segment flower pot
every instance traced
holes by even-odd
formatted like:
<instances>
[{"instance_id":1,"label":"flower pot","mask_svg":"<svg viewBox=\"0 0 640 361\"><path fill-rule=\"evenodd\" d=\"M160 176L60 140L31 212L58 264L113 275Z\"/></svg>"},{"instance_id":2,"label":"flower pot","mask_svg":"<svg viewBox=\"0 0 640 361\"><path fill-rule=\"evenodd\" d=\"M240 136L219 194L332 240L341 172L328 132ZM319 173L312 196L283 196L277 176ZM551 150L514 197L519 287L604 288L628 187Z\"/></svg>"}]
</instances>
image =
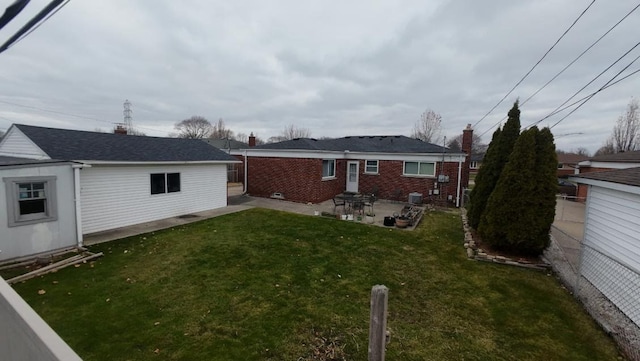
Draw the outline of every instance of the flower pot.
<instances>
[{"instance_id":1,"label":"flower pot","mask_svg":"<svg viewBox=\"0 0 640 361\"><path fill-rule=\"evenodd\" d=\"M373 224L375 220L374 216L372 215L366 215L365 218L366 223Z\"/></svg>"},{"instance_id":2,"label":"flower pot","mask_svg":"<svg viewBox=\"0 0 640 361\"><path fill-rule=\"evenodd\" d=\"M409 223L409 219L403 218L404 217L400 217L398 218L397 218L395 223L396 227L400 228L404 228L408 227Z\"/></svg>"}]
</instances>

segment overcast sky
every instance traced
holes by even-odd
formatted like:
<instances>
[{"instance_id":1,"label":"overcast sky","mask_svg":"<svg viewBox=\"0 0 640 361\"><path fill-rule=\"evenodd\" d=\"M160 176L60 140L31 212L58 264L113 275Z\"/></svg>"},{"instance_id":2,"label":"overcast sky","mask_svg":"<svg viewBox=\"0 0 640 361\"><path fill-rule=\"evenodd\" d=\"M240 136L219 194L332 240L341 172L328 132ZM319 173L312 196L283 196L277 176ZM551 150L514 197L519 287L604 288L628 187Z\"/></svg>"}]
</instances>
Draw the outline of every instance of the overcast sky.
<instances>
[{"instance_id":1,"label":"overcast sky","mask_svg":"<svg viewBox=\"0 0 640 361\"><path fill-rule=\"evenodd\" d=\"M469 123L476 124L538 60L592 1L588 0L392 1L267 1L73 0L27 37L0 55L0 131L15 123L85 130L112 129L114 123L123 121L123 100L131 100L134 126L148 135L166 136L180 120L199 114L214 122L221 117L233 132L255 133L263 139L274 135L290 124L309 129L313 137L357 135L409 135L420 114L430 108L442 115L444 135L455 136ZM635 6L638 0L598 1L520 86L488 117L473 127L488 142L494 129L517 98L526 99ZM640 41L640 13L639 9L550 85L522 107L521 122L525 126L545 116ZM592 152L601 146L632 97L640 97L640 72L593 97L590 101L553 129L558 149L585 147ZM15 20L0 31L1 43L50 1L33 0ZM640 46L577 97L585 96L599 88L640 53ZM565 112L541 122L544 127L555 123ZM0 12L14 0L0 0ZM638 60L623 75L640 68Z\"/></svg>"}]
</instances>

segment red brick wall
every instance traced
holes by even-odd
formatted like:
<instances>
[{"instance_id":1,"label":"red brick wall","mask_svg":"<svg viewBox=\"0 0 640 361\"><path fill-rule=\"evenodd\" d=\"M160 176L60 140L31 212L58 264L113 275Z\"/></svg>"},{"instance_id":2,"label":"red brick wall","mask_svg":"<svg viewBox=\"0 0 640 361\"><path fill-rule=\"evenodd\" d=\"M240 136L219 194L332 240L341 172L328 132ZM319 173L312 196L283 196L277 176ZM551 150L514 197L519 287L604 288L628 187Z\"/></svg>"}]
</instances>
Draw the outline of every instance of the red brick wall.
<instances>
[{"instance_id":1,"label":"red brick wall","mask_svg":"<svg viewBox=\"0 0 640 361\"><path fill-rule=\"evenodd\" d=\"M433 191L436 178L412 177L403 175L403 161L381 161L379 163L379 174L376 175L364 173L364 161L360 161L360 173L359 191L362 193L373 193L376 189L379 198L406 202L410 193L416 192L422 193L424 202L442 202L446 201L448 195L452 195L454 203L456 198L458 167L458 163L445 163L443 173L449 175L449 183L443 183L439 185L441 195L433 195L429 196L429 190ZM436 163L436 174L440 173L440 163Z\"/></svg>"},{"instance_id":2,"label":"red brick wall","mask_svg":"<svg viewBox=\"0 0 640 361\"><path fill-rule=\"evenodd\" d=\"M253 196L269 197L276 192L282 193L285 199L290 201L318 203L331 198L345 190L345 176L346 160L336 160L336 178L327 180L322 180L322 159L292 158L281 158L249 157L248 164L248 193Z\"/></svg>"},{"instance_id":3,"label":"red brick wall","mask_svg":"<svg viewBox=\"0 0 640 361\"><path fill-rule=\"evenodd\" d=\"M577 194L577 201L584 202L585 202L587 197L588 191L588 185L579 183L578 185ZM581 167L579 168L580 174L582 174L595 172L611 170L611 168L607 168L585 167Z\"/></svg>"},{"instance_id":4,"label":"red brick wall","mask_svg":"<svg viewBox=\"0 0 640 361\"><path fill-rule=\"evenodd\" d=\"M318 203L332 198L337 194L344 192L346 187L346 172L348 160L336 159L336 179L322 180L322 159L249 157L248 166L248 193L253 196L264 197L269 197L276 192L282 193L287 201ZM440 195L429 195L429 190L434 191L435 178L430 178L403 176L403 161L379 161L379 174L364 174L365 164L364 160L359 160L359 193L377 193L379 198L407 202L409 193L415 192L422 193L424 202L446 203L448 194L453 196L451 203L455 204L457 185L458 163L446 163L443 170L450 178L448 183L439 184ZM436 174L440 173L440 163L436 163ZM243 165L239 173L244 171Z\"/></svg>"}]
</instances>

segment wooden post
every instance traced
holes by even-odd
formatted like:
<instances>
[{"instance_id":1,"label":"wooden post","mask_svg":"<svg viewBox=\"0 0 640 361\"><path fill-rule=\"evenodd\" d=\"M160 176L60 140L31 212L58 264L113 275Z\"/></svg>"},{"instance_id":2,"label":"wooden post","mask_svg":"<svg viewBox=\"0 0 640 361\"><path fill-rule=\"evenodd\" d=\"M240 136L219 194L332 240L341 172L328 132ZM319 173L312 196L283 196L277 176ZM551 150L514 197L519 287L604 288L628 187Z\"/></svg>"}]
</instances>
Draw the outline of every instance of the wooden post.
<instances>
[{"instance_id":1,"label":"wooden post","mask_svg":"<svg viewBox=\"0 0 640 361\"><path fill-rule=\"evenodd\" d=\"M370 325L369 337L368 358L369 361L384 361L385 357L386 337L387 312L388 298L388 288L383 285L376 285L372 287L371 296Z\"/></svg>"}]
</instances>

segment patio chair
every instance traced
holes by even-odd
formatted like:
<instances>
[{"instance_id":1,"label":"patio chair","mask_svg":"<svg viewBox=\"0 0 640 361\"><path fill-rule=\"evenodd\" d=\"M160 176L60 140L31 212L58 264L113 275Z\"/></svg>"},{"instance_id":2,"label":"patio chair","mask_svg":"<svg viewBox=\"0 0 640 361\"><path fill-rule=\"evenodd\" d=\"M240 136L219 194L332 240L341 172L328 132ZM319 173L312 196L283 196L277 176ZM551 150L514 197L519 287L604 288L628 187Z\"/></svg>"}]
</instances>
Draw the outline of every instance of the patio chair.
<instances>
[{"instance_id":1,"label":"patio chair","mask_svg":"<svg viewBox=\"0 0 640 361\"><path fill-rule=\"evenodd\" d=\"M373 194L372 194L366 198L364 202L363 207L366 208L368 207L368 213L373 215L374 214L374 204L377 199L375 195Z\"/></svg>"},{"instance_id":2,"label":"patio chair","mask_svg":"<svg viewBox=\"0 0 640 361\"><path fill-rule=\"evenodd\" d=\"M334 205L334 210L333 212L335 215L337 207L343 207L343 213L346 213L346 202L344 198L339 198L336 197L332 198Z\"/></svg>"}]
</instances>

